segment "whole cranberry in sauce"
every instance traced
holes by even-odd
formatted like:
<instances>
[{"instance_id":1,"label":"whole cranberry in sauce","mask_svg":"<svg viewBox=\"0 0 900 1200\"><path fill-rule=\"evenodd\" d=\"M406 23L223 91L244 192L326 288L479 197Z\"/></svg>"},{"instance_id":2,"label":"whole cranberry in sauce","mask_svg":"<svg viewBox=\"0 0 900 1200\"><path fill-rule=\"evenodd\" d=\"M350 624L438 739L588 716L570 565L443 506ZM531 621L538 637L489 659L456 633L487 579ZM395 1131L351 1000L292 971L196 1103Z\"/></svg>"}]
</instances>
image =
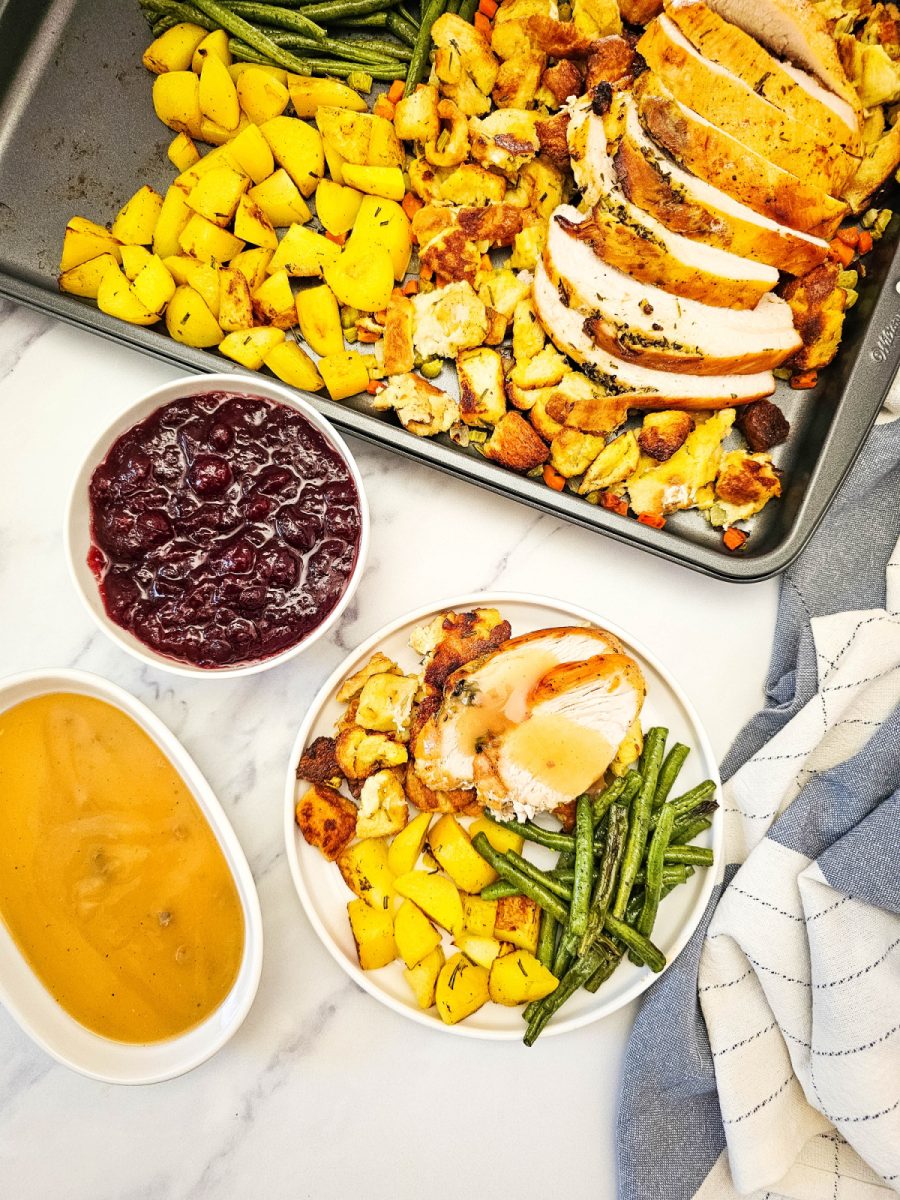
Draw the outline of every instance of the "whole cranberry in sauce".
<instances>
[{"instance_id":1,"label":"whole cranberry in sauce","mask_svg":"<svg viewBox=\"0 0 900 1200\"><path fill-rule=\"evenodd\" d=\"M345 590L357 558L361 526L360 500L352 477L342 457L302 414L286 405L256 397L214 392L168 403L119 437L92 476L89 490L92 542L87 562L97 579L108 616L159 654L200 667L226 667L268 658L294 646L327 617Z\"/></svg>"}]
</instances>

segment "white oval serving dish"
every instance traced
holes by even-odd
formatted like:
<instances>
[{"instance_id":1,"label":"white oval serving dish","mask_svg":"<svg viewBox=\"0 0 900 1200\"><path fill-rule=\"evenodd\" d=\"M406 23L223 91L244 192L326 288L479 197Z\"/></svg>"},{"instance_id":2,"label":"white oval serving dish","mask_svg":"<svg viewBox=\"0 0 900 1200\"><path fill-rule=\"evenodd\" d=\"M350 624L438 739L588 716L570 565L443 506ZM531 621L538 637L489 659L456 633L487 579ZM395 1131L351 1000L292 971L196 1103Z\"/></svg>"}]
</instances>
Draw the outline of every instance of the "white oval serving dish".
<instances>
[{"instance_id":1,"label":"white oval serving dish","mask_svg":"<svg viewBox=\"0 0 900 1200\"><path fill-rule=\"evenodd\" d=\"M331 424L295 391L263 377L251 380L245 375L222 373L186 376L155 389L120 414L104 431L85 457L72 486L64 523L67 563L77 594L100 629L128 653L150 666L184 676L201 677L237 677L263 672L299 655L336 624L354 596L366 564L370 535L370 517L361 473L344 440ZM91 544L90 511L88 489L93 471L106 457L114 442L135 424L147 418L160 407L175 400L218 390L227 391L246 396L256 395L286 405L300 412L342 457L355 484L360 504L360 535L356 562L344 591L334 609L298 643L271 657L231 666L201 667L161 655L108 617L97 582L86 561Z\"/></svg>"},{"instance_id":2,"label":"white oval serving dish","mask_svg":"<svg viewBox=\"0 0 900 1200\"><path fill-rule=\"evenodd\" d=\"M205 778L179 741L155 715L128 692L92 674L73 670L42 670L0 679L0 712L41 694L61 692L85 695L110 703L134 720L161 749L188 786L198 806L214 832L236 884L244 919L245 945L239 972L231 991L219 1007L198 1026L175 1038L148 1044L123 1043L101 1037L81 1025L56 1002L32 970L0 918L0 1000L20 1026L41 1048L64 1065L96 1079L117 1084L150 1084L181 1075L207 1060L235 1034L249 1011L257 991L262 967L263 936L260 906L250 869L233 829Z\"/></svg>"},{"instance_id":3,"label":"white oval serving dish","mask_svg":"<svg viewBox=\"0 0 900 1200\"><path fill-rule=\"evenodd\" d=\"M383 1004L419 1024L459 1036L493 1040L521 1040L525 1027L520 1010L489 1003L458 1025L445 1025L434 1010L420 1010L404 977L400 960L373 972L360 969L345 905L353 898L335 866L305 842L296 826L294 810L299 789L310 786L296 779L296 767L303 750L315 737L332 734L335 720L344 709L334 695L345 677L360 668L377 648L408 670L416 670L420 661L407 643L412 630L444 611L494 606L511 623L513 636L557 625L598 625L616 635L642 667L647 683L647 696L641 716L643 728L661 724L669 728L669 745L680 740L692 749L676 785L679 794L708 777L721 787L716 760L708 737L691 703L666 667L626 630L583 608L556 599L528 594L495 592L463 595L406 614L377 631L341 663L314 699L293 745L285 787L284 831L287 856L294 883L309 920L328 951L353 980ZM714 888L722 859L723 823L721 809L714 814L712 826L694 844L713 847L717 866L699 872L665 898L660 908L652 939L665 953L669 967L696 929ZM576 1029L611 1014L644 992L659 976L625 959L594 995L581 989L547 1025L542 1038ZM538 865L547 867L555 860L539 847L528 844L528 854ZM448 935L444 935L445 953L452 946Z\"/></svg>"}]
</instances>

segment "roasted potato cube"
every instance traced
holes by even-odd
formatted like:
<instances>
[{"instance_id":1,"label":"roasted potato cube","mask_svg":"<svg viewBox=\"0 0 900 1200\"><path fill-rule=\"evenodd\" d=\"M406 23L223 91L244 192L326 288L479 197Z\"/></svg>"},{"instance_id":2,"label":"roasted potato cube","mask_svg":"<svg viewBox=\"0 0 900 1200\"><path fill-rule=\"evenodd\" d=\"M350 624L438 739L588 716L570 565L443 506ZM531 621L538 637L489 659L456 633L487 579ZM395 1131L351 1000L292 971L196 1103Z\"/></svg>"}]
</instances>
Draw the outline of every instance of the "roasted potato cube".
<instances>
[{"instance_id":1,"label":"roasted potato cube","mask_svg":"<svg viewBox=\"0 0 900 1200\"><path fill-rule=\"evenodd\" d=\"M509 1006L524 1004L541 999L556 989L559 980L534 955L526 950L520 949L495 958L490 965L489 984L489 994L493 1002Z\"/></svg>"},{"instance_id":2,"label":"roasted potato cube","mask_svg":"<svg viewBox=\"0 0 900 1200\"><path fill-rule=\"evenodd\" d=\"M297 116L301 118L313 118L320 107L342 108L357 112L367 112L366 100L347 85L331 79L312 78L291 74L286 78L292 104Z\"/></svg>"},{"instance_id":3,"label":"roasted potato cube","mask_svg":"<svg viewBox=\"0 0 900 1200\"><path fill-rule=\"evenodd\" d=\"M388 863L393 873L398 876L406 874L414 869L422 852L431 819L431 813L419 813L393 838L388 849Z\"/></svg>"},{"instance_id":4,"label":"roasted potato cube","mask_svg":"<svg viewBox=\"0 0 900 1200\"><path fill-rule=\"evenodd\" d=\"M251 327L253 320L252 299L248 283L242 273L232 268L223 268L218 273L220 287L218 320L222 329L228 332L238 331Z\"/></svg>"},{"instance_id":5,"label":"roasted potato cube","mask_svg":"<svg viewBox=\"0 0 900 1200\"><path fill-rule=\"evenodd\" d=\"M468 835L453 815L447 814L440 818L429 833L428 842L434 857L462 891L466 893L476 893L497 878L496 872L474 849Z\"/></svg>"},{"instance_id":6,"label":"roasted potato cube","mask_svg":"<svg viewBox=\"0 0 900 1200\"><path fill-rule=\"evenodd\" d=\"M204 173L188 195L187 202L191 208L209 221L223 229L230 224L235 215L239 203L250 182L249 177L225 163ZM273 247L277 240L273 236ZM258 245L267 244L253 241Z\"/></svg>"},{"instance_id":7,"label":"roasted potato cube","mask_svg":"<svg viewBox=\"0 0 900 1200\"><path fill-rule=\"evenodd\" d=\"M153 242L154 232L164 199L152 188L146 185L138 190L126 203L118 213L112 225L111 236L120 243L147 246Z\"/></svg>"},{"instance_id":8,"label":"roasted potato cube","mask_svg":"<svg viewBox=\"0 0 900 1200\"><path fill-rule=\"evenodd\" d=\"M491 936L477 935L465 932L454 938L454 943L465 956L477 965L489 969L493 961L501 953L501 943Z\"/></svg>"},{"instance_id":9,"label":"roasted potato cube","mask_svg":"<svg viewBox=\"0 0 900 1200\"><path fill-rule=\"evenodd\" d=\"M122 244L105 228L85 218L73 217L68 223L65 229L60 267L60 272L66 272L82 264L105 254L111 255L117 264L121 259Z\"/></svg>"},{"instance_id":10,"label":"roasted potato cube","mask_svg":"<svg viewBox=\"0 0 900 1200\"><path fill-rule=\"evenodd\" d=\"M244 243L227 230L219 227L199 214L195 212L187 222L178 238L178 244L184 253L203 262L222 264L226 263L244 249Z\"/></svg>"},{"instance_id":11,"label":"roasted potato cube","mask_svg":"<svg viewBox=\"0 0 900 1200\"><path fill-rule=\"evenodd\" d=\"M641 452L661 462L668 460L682 445L694 427L694 421L689 413L682 411L667 411L646 414L637 439Z\"/></svg>"},{"instance_id":12,"label":"roasted potato cube","mask_svg":"<svg viewBox=\"0 0 900 1200\"><path fill-rule=\"evenodd\" d=\"M408 737L412 707L419 684L416 678L389 672L372 675L366 680L360 693L356 720L361 727L377 732L395 734L401 741Z\"/></svg>"},{"instance_id":13,"label":"roasted potato cube","mask_svg":"<svg viewBox=\"0 0 900 1200\"><path fill-rule=\"evenodd\" d=\"M456 365L460 392L460 410L463 422L474 427L495 426L506 411L505 385L502 359L499 353L486 347L461 352L458 356Z\"/></svg>"},{"instance_id":14,"label":"roasted potato cube","mask_svg":"<svg viewBox=\"0 0 900 1200\"><path fill-rule=\"evenodd\" d=\"M409 969L413 968L437 947L441 945L441 936L423 912L410 899L404 899L397 912L394 923L394 933L398 953Z\"/></svg>"},{"instance_id":15,"label":"roasted potato cube","mask_svg":"<svg viewBox=\"0 0 900 1200\"><path fill-rule=\"evenodd\" d=\"M364 780L379 770L404 764L408 757L406 747L381 733L371 733L357 726L343 731L337 739L336 748L336 758L343 774L347 779Z\"/></svg>"},{"instance_id":16,"label":"roasted potato cube","mask_svg":"<svg viewBox=\"0 0 900 1200\"><path fill-rule=\"evenodd\" d=\"M218 345L223 339L224 334L211 310L201 295L191 287L186 285L177 287L166 309L166 325L170 336L175 340L187 345L200 348L206 348Z\"/></svg>"},{"instance_id":17,"label":"roasted potato cube","mask_svg":"<svg viewBox=\"0 0 900 1200\"><path fill-rule=\"evenodd\" d=\"M632 431L627 431L607 444L588 469L578 488L580 494L585 495L595 491L605 490L627 479L637 470L640 459L640 453L635 435Z\"/></svg>"},{"instance_id":18,"label":"roasted potato cube","mask_svg":"<svg viewBox=\"0 0 900 1200\"><path fill-rule=\"evenodd\" d=\"M316 353L325 356L342 353L344 349L344 341L339 309L336 297L326 283L297 292L295 302L300 331L304 339Z\"/></svg>"},{"instance_id":19,"label":"roasted potato cube","mask_svg":"<svg viewBox=\"0 0 900 1200\"><path fill-rule=\"evenodd\" d=\"M469 835L473 838L480 832L484 833L491 846L501 854L511 850L521 855L524 844L524 840L521 835L496 823L489 818L482 816L472 822L469 828Z\"/></svg>"},{"instance_id":20,"label":"roasted potato cube","mask_svg":"<svg viewBox=\"0 0 900 1200\"><path fill-rule=\"evenodd\" d=\"M503 416L495 427L491 436L483 445L483 450L486 457L514 470L525 472L545 462L548 456L548 447L533 428L518 412L510 411Z\"/></svg>"},{"instance_id":21,"label":"roasted potato cube","mask_svg":"<svg viewBox=\"0 0 900 1200\"><path fill-rule=\"evenodd\" d=\"M440 1018L447 1024L455 1024L472 1014L485 1004L489 998L488 970L473 963L460 953L449 959L442 968L437 981L435 997Z\"/></svg>"},{"instance_id":22,"label":"roasted potato cube","mask_svg":"<svg viewBox=\"0 0 900 1200\"><path fill-rule=\"evenodd\" d=\"M203 59L199 83L199 102L201 114L226 130L235 130L238 126L241 115L241 109L235 84L221 58L213 54L207 54ZM240 78L247 78L249 72Z\"/></svg>"},{"instance_id":23,"label":"roasted potato cube","mask_svg":"<svg viewBox=\"0 0 900 1200\"><path fill-rule=\"evenodd\" d=\"M234 221L234 231L236 236L246 243L269 250L275 250L278 245L278 239L273 226L260 206L246 195L241 195Z\"/></svg>"},{"instance_id":24,"label":"roasted potato cube","mask_svg":"<svg viewBox=\"0 0 900 1200\"><path fill-rule=\"evenodd\" d=\"M236 137L227 144L226 155L227 159L232 162L257 185L267 179L275 170L274 158L269 146L256 124L249 124Z\"/></svg>"},{"instance_id":25,"label":"roasted potato cube","mask_svg":"<svg viewBox=\"0 0 900 1200\"><path fill-rule=\"evenodd\" d=\"M534 901L527 897L520 895L502 898L498 902L494 934L499 940L509 942L516 946L533 954L537 946L540 918L540 909Z\"/></svg>"},{"instance_id":26,"label":"roasted potato cube","mask_svg":"<svg viewBox=\"0 0 900 1200\"><path fill-rule=\"evenodd\" d=\"M270 120L280 117L284 112L290 100L290 95L286 85L268 73L259 69L249 69L242 72L236 83L236 92L240 107L254 125L258 127Z\"/></svg>"},{"instance_id":27,"label":"roasted potato cube","mask_svg":"<svg viewBox=\"0 0 900 1200\"><path fill-rule=\"evenodd\" d=\"M267 278L252 294L254 311L261 320L283 330L293 327L297 322L297 311L288 273L284 270L279 270Z\"/></svg>"},{"instance_id":28,"label":"roasted potato cube","mask_svg":"<svg viewBox=\"0 0 900 1200\"><path fill-rule=\"evenodd\" d=\"M300 192L286 171L281 167L248 192L249 198L257 204L271 224L277 228L290 226L295 223L302 224L310 220L311 213Z\"/></svg>"},{"instance_id":29,"label":"roasted potato cube","mask_svg":"<svg viewBox=\"0 0 900 1200\"><path fill-rule=\"evenodd\" d=\"M478 896L466 895L463 897L464 927L466 932L478 937L492 937L496 919L497 901L486 900Z\"/></svg>"},{"instance_id":30,"label":"roasted potato cube","mask_svg":"<svg viewBox=\"0 0 900 1200\"><path fill-rule=\"evenodd\" d=\"M163 33L153 41L144 53L142 59L143 65L154 74L162 74L173 71L190 71L194 51L207 35L206 29L191 23L179 23Z\"/></svg>"},{"instance_id":31,"label":"roasted potato cube","mask_svg":"<svg viewBox=\"0 0 900 1200\"><path fill-rule=\"evenodd\" d=\"M263 365L266 356L275 346L284 341L284 331L273 327L249 327L241 330L236 330L226 335L218 345L218 352L252 370L259 370Z\"/></svg>"},{"instance_id":32,"label":"roasted potato cube","mask_svg":"<svg viewBox=\"0 0 900 1200\"><path fill-rule=\"evenodd\" d=\"M336 699L343 704L359 696L367 680L376 675L388 673L395 674L401 674L400 669L395 662L389 658L380 651L376 651L367 663L361 669L345 679L340 686L336 694Z\"/></svg>"},{"instance_id":33,"label":"roasted potato cube","mask_svg":"<svg viewBox=\"0 0 900 1200\"><path fill-rule=\"evenodd\" d=\"M362 192L350 186L339 185L328 179L321 181L316 192L316 205L317 217L327 232L338 236L350 233L362 202ZM390 168L376 168L380 170L390 170Z\"/></svg>"},{"instance_id":34,"label":"roasted potato cube","mask_svg":"<svg viewBox=\"0 0 900 1200\"><path fill-rule=\"evenodd\" d=\"M307 843L317 848L327 859L334 861L356 834L357 810L354 804L333 788L323 783L317 783L306 791L297 803L295 813L297 825Z\"/></svg>"},{"instance_id":35,"label":"roasted potato cube","mask_svg":"<svg viewBox=\"0 0 900 1200\"><path fill-rule=\"evenodd\" d=\"M280 270L285 270L290 276L309 277L322 277L324 271L341 256L341 248L320 234L302 225L294 224L288 230L279 243L269 264L268 270L271 275Z\"/></svg>"},{"instance_id":36,"label":"roasted potato cube","mask_svg":"<svg viewBox=\"0 0 900 1200\"><path fill-rule=\"evenodd\" d=\"M445 961L442 948L438 946L419 963L414 968L404 970L404 976L414 992L419 1007L426 1011L434 1005L437 980Z\"/></svg>"},{"instance_id":37,"label":"roasted potato cube","mask_svg":"<svg viewBox=\"0 0 900 1200\"><path fill-rule=\"evenodd\" d=\"M394 879L388 865L386 842L382 839L369 838L346 847L339 855L336 861L343 879L352 892L374 908L389 910L395 894Z\"/></svg>"},{"instance_id":38,"label":"roasted potato cube","mask_svg":"<svg viewBox=\"0 0 900 1200\"><path fill-rule=\"evenodd\" d=\"M61 291L96 300L100 284L107 269L116 267L117 263L112 254L103 253L59 274L58 283Z\"/></svg>"},{"instance_id":39,"label":"roasted potato cube","mask_svg":"<svg viewBox=\"0 0 900 1200\"><path fill-rule=\"evenodd\" d=\"M603 437L563 427L551 442L550 462L567 479L583 473L605 447L605 441Z\"/></svg>"},{"instance_id":40,"label":"roasted potato cube","mask_svg":"<svg viewBox=\"0 0 900 1200\"><path fill-rule=\"evenodd\" d=\"M398 202L364 195L346 248L357 245L363 250L380 247L387 251L390 256L393 267L394 280L399 282L405 275L411 256L412 242L410 221Z\"/></svg>"},{"instance_id":41,"label":"roasted potato cube","mask_svg":"<svg viewBox=\"0 0 900 1200\"><path fill-rule=\"evenodd\" d=\"M390 770L382 770L371 775L364 781L359 798L360 802L355 832L359 838L376 838L392 836L402 830L407 824L409 812L402 784L396 774Z\"/></svg>"},{"instance_id":42,"label":"roasted potato cube","mask_svg":"<svg viewBox=\"0 0 900 1200\"><path fill-rule=\"evenodd\" d=\"M288 174L303 197L312 195L324 173L324 156L321 138L317 129L297 118L277 116L260 124L260 131L268 143L275 160Z\"/></svg>"},{"instance_id":43,"label":"roasted potato cube","mask_svg":"<svg viewBox=\"0 0 900 1200\"><path fill-rule=\"evenodd\" d=\"M463 930L463 912L460 894L454 882L445 876L418 870L414 870L396 878L394 885L397 894L413 901L427 916L454 935Z\"/></svg>"},{"instance_id":44,"label":"roasted potato cube","mask_svg":"<svg viewBox=\"0 0 900 1200\"><path fill-rule=\"evenodd\" d=\"M405 159L403 149L392 124L383 118L366 112L351 112L345 109L321 105L317 110L315 116L316 125L324 140L335 147L342 161L358 165L403 167Z\"/></svg>"},{"instance_id":45,"label":"roasted potato cube","mask_svg":"<svg viewBox=\"0 0 900 1200\"><path fill-rule=\"evenodd\" d=\"M184 132L199 140L202 135L201 125L202 119L199 96L199 79L191 70L178 71L169 71L156 77L152 91L152 101L157 117L170 128L178 132Z\"/></svg>"},{"instance_id":46,"label":"roasted potato cube","mask_svg":"<svg viewBox=\"0 0 900 1200\"><path fill-rule=\"evenodd\" d=\"M400 139L423 142L436 140L440 129L438 110L439 95L435 87L426 85L399 100L395 108L394 123L395 132Z\"/></svg>"},{"instance_id":47,"label":"roasted potato cube","mask_svg":"<svg viewBox=\"0 0 900 1200\"><path fill-rule=\"evenodd\" d=\"M375 909L360 898L349 902L347 908L352 932L356 946L359 963L363 970L377 969L387 965L395 959L397 955L392 915L389 909Z\"/></svg>"},{"instance_id":48,"label":"roasted potato cube","mask_svg":"<svg viewBox=\"0 0 900 1200\"><path fill-rule=\"evenodd\" d=\"M332 400L342 400L362 392L369 382L369 363L374 361L353 351L342 351L319 359L318 366Z\"/></svg>"},{"instance_id":49,"label":"roasted potato cube","mask_svg":"<svg viewBox=\"0 0 900 1200\"><path fill-rule=\"evenodd\" d=\"M286 340L267 351L263 364L280 380L300 390L311 391L320 391L324 386L324 382L313 361L294 340Z\"/></svg>"},{"instance_id":50,"label":"roasted potato cube","mask_svg":"<svg viewBox=\"0 0 900 1200\"><path fill-rule=\"evenodd\" d=\"M96 299L98 308L103 312L133 324L150 325L159 320L160 312L149 309L137 296L133 285L114 262L105 269L98 286ZM190 333L198 327L192 324ZM202 304L201 298L197 295L197 300Z\"/></svg>"}]
</instances>

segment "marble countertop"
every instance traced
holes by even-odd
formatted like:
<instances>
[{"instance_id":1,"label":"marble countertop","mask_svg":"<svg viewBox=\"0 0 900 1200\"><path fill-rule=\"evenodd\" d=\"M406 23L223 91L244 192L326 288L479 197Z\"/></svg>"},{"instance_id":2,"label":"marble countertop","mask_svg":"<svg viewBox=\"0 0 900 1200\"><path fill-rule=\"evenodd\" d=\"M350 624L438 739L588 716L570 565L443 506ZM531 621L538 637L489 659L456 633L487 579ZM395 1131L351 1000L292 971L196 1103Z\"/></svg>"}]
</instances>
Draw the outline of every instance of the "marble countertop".
<instances>
[{"instance_id":1,"label":"marble countertop","mask_svg":"<svg viewBox=\"0 0 900 1200\"><path fill-rule=\"evenodd\" d=\"M345 653L402 611L466 591L491 588L545 593L587 606L634 632L672 669L695 704L719 755L760 702L775 616L777 583L737 586L711 580L352 440L366 483L374 522L370 560L357 597L333 635L296 661L245 680L188 680L140 666L97 631L74 593L63 562L62 521L67 494L82 456L114 413L179 372L106 341L0 301L0 668L3 674L42 667L77 666L109 678L142 699L182 740L217 792L247 853L260 894L266 942L262 981L254 1007L240 1032L215 1058L185 1077L152 1087L119 1088L90 1081L52 1062L0 1008L0 1194L19 1200L245 1200L249 1197L331 1200L359 1193L369 1200L453 1199L486 1193L529 1200L557 1193L571 1200L604 1200L615 1195L613 1136L619 1071L635 1005L585 1029L525 1047L456 1039L422 1028L379 1005L347 978L318 941L299 905L284 858L281 821L284 773L289 749L308 700Z\"/></svg>"}]
</instances>

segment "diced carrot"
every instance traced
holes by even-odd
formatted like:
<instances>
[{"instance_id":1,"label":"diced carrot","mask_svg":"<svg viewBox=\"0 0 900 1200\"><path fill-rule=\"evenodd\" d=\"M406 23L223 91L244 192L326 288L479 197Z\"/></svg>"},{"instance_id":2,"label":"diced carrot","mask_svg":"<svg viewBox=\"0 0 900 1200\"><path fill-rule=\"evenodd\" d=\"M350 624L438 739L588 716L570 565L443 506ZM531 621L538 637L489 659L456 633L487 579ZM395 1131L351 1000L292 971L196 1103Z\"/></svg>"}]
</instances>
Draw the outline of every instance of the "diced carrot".
<instances>
[{"instance_id":1,"label":"diced carrot","mask_svg":"<svg viewBox=\"0 0 900 1200\"><path fill-rule=\"evenodd\" d=\"M859 255L864 255L870 252L873 246L873 239L870 230L861 230L857 246L857 251Z\"/></svg>"},{"instance_id":2,"label":"diced carrot","mask_svg":"<svg viewBox=\"0 0 900 1200\"><path fill-rule=\"evenodd\" d=\"M388 315L387 309L383 309L373 314L374 318L379 324L384 325L387 319Z\"/></svg>"},{"instance_id":3,"label":"diced carrot","mask_svg":"<svg viewBox=\"0 0 900 1200\"><path fill-rule=\"evenodd\" d=\"M747 540L747 534L744 532L735 528L731 528L726 530L723 536L724 545L731 551L737 550L743 546Z\"/></svg>"},{"instance_id":4,"label":"diced carrot","mask_svg":"<svg viewBox=\"0 0 900 1200\"><path fill-rule=\"evenodd\" d=\"M855 226L849 226L839 230L836 237L848 245L854 247L858 245L860 234L860 230Z\"/></svg>"},{"instance_id":5,"label":"diced carrot","mask_svg":"<svg viewBox=\"0 0 900 1200\"><path fill-rule=\"evenodd\" d=\"M419 277L421 280L428 281L432 280L434 273L433 269L425 264L420 264L419 271Z\"/></svg>"},{"instance_id":6,"label":"diced carrot","mask_svg":"<svg viewBox=\"0 0 900 1200\"><path fill-rule=\"evenodd\" d=\"M416 212L420 210L424 205L423 201L412 192L407 192L404 196L401 206L408 219L412 220Z\"/></svg>"},{"instance_id":7,"label":"diced carrot","mask_svg":"<svg viewBox=\"0 0 900 1200\"><path fill-rule=\"evenodd\" d=\"M372 395L376 395L387 386L384 381L378 380L370 379L366 387L367 392Z\"/></svg>"},{"instance_id":8,"label":"diced carrot","mask_svg":"<svg viewBox=\"0 0 900 1200\"><path fill-rule=\"evenodd\" d=\"M409 279L400 290L403 295L408 297L417 294L419 291L419 282L415 279Z\"/></svg>"},{"instance_id":9,"label":"diced carrot","mask_svg":"<svg viewBox=\"0 0 900 1200\"><path fill-rule=\"evenodd\" d=\"M395 113L395 105L385 93L377 98L372 108L373 114L389 121L393 122Z\"/></svg>"},{"instance_id":10,"label":"diced carrot","mask_svg":"<svg viewBox=\"0 0 900 1200\"><path fill-rule=\"evenodd\" d=\"M491 32L491 22L481 11L477 11L474 16L473 21L474 27L486 36L490 38Z\"/></svg>"},{"instance_id":11,"label":"diced carrot","mask_svg":"<svg viewBox=\"0 0 900 1200\"><path fill-rule=\"evenodd\" d=\"M365 329L357 330L357 335L358 341L362 343L373 344L379 341L381 337L381 334Z\"/></svg>"},{"instance_id":12,"label":"diced carrot","mask_svg":"<svg viewBox=\"0 0 900 1200\"><path fill-rule=\"evenodd\" d=\"M602 492L600 495L600 505L604 508L614 512L622 516L626 516L628 509L627 502L621 497L617 496L611 492Z\"/></svg>"},{"instance_id":13,"label":"diced carrot","mask_svg":"<svg viewBox=\"0 0 900 1200\"><path fill-rule=\"evenodd\" d=\"M665 526L665 517L648 513L638 514L638 522L659 530Z\"/></svg>"},{"instance_id":14,"label":"diced carrot","mask_svg":"<svg viewBox=\"0 0 900 1200\"><path fill-rule=\"evenodd\" d=\"M492 21L496 15L498 8L498 4L493 0L480 0L478 7L478 11L484 15L487 19Z\"/></svg>"},{"instance_id":15,"label":"diced carrot","mask_svg":"<svg viewBox=\"0 0 900 1200\"><path fill-rule=\"evenodd\" d=\"M326 230L325 235L326 239L340 246L344 245L347 238L347 234L336 234Z\"/></svg>"},{"instance_id":16,"label":"diced carrot","mask_svg":"<svg viewBox=\"0 0 900 1200\"><path fill-rule=\"evenodd\" d=\"M566 482L565 477L549 464L546 464L543 468L543 481L552 489L559 492L563 491Z\"/></svg>"},{"instance_id":17,"label":"diced carrot","mask_svg":"<svg viewBox=\"0 0 900 1200\"><path fill-rule=\"evenodd\" d=\"M405 82L402 80L395 80L391 85L386 94L388 100L395 104L404 96Z\"/></svg>"},{"instance_id":18,"label":"diced carrot","mask_svg":"<svg viewBox=\"0 0 900 1200\"><path fill-rule=\"evenodd\" d=\"M854 248L848 245L837 236L830 244L830 252L831 256L837 259L844 267L848 267L853 260L855 253Z\"/></svg>"},{"instance_id":19,"label":"diced carrot","mask_svg":"<svg viewBox=\"0 0 900 1200\"><path fill-rule=\"evenodd\" d=\"M799 372L791 376L789 383L790 387L794 390L804 390L812 388L817 384L817 370L808 370L803 372Z\"/></svg>"}]
</instances>

